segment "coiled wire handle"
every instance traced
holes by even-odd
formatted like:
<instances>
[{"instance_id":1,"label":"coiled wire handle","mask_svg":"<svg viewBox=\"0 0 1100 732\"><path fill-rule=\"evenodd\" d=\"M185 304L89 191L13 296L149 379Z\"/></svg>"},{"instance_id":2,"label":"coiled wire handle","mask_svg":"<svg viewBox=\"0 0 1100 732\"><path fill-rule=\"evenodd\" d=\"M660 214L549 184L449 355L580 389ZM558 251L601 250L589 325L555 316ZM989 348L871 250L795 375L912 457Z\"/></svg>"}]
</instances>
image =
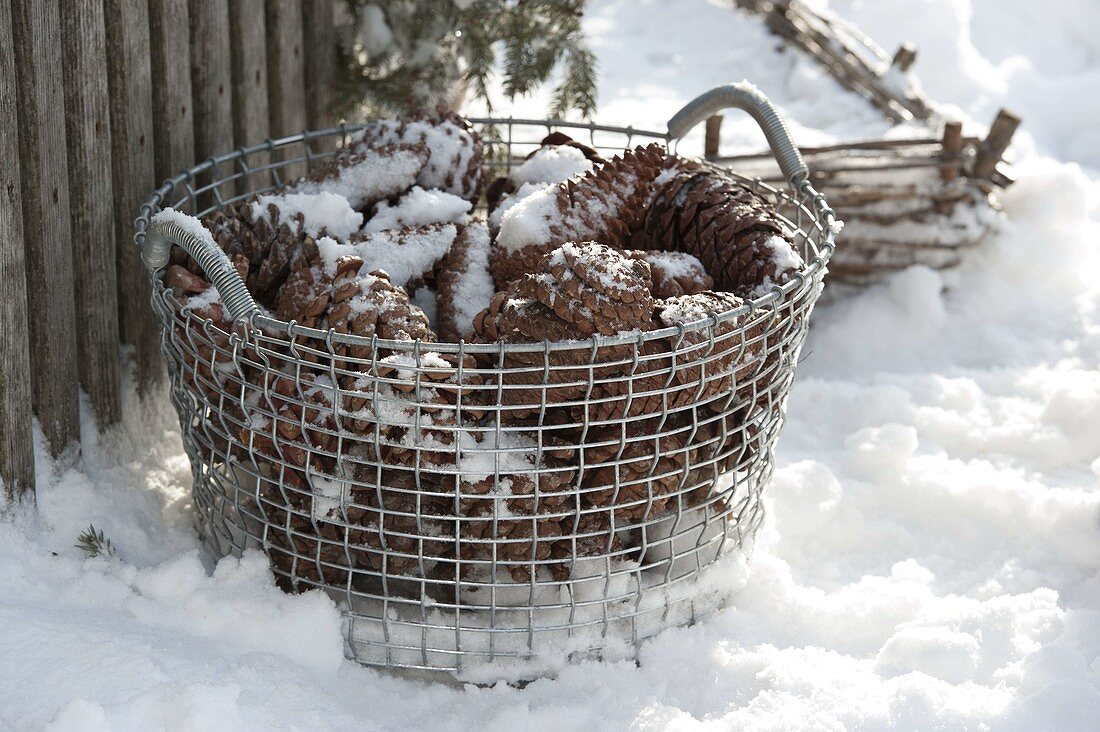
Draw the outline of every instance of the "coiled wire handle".
<instances>
[{"instance_id":1,"label":"coiled wire handle","mask_svg":"<svg viewBox=\"0 0 1100 732\"><path fill-rule=\"evenodd\" d=\"M221 297L223 305L234 322L249 319L260 310L241 277L226 255L215 243L209 233L203 238L177 222L159 215L154 217L146 231L142 252L142 258L146 266L154 275L168 264L172 244L180 246L198 263Z\"/></svg>"},{"instance_id":2,"label":"coiled wire handle","mask_svg":"<svg viewBox=\"0 0 1100 732\"><path fill-rule=\"evenodd\" d=\"M786 124L774 106L756 86L744 81L717 87L702 94L687 104L668 121L668 139L680 139L699 123L725 108L738 108L750 114L760 126L780 167L793 189L798 190L803 181L808 178L809 172L798 149L794 144Z\"/></svg>"}]
</instances>

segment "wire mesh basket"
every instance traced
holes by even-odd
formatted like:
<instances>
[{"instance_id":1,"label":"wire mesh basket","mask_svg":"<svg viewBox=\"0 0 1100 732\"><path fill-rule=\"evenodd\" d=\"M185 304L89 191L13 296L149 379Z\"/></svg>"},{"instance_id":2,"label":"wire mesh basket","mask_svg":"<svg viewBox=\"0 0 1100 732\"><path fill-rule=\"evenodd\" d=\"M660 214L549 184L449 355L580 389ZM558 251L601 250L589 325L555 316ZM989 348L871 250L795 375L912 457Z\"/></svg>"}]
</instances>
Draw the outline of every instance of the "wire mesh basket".
<instances>
[{"instance_id":1,"label":"wire mesh basket","mask_svg":"<svg viewBox=\"0 0 1100 732\"><path fill-rule=\"evenodd\" d=\"M357 337L276 320L256 305L222 251L181 226L150 220L164 206L201 216L291 181L334 155L359 128L346 126L273 140L219 156L165 182L140 209L136 239L149 269L171 391L194 476L194 505L201 537L219 557L257 548L267 553L279 583L290 590L322 589L335 599L344 613L348 655L367 665L457 673L468 678L532 677L566 657L631 657L640 641L669 626L687 624L723 600L702 571L748 541L762 521L761 499L800 349L834 244L834 216L815 191L781 121L756 89L738 84L713 91L684 108L663 133L600 125L517 119L482 119L490 173L510 170L551 131L562 130L605 153L643 143L673 141L723 106L739 106L757 117L791 182L790 192L742 178L776 205L807 265L791 281L736 309L669 329L583 340L534 343L421 343ZM187 249L211 279L232 322L218 322L180 303L160 280L172 243Z\"/></svg>"}]
</instances>

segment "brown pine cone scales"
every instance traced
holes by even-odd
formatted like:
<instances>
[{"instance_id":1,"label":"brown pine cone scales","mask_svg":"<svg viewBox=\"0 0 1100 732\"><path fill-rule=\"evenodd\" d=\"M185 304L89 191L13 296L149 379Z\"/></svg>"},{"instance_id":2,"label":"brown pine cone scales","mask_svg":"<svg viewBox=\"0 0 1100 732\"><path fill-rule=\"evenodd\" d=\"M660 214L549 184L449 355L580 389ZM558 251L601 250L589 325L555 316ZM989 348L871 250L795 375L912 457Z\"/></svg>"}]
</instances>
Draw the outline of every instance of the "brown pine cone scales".
<instances>
[{"instance_id":1,"label":"brown pine cone scales","mask_svg":"<svg viewBox=\"0 0 1100 732\"><path fill-rule=\"evenodd\" d=\"M662 426L656 419L638 422L614 424L596 428L587 435L583 455L584 470L582 484L586 504L595 507L607 507L612 511L617 524L632 524L660 515L685 479L688 460L685 438L681 433Z\"/></svg>"},{"instance_id":2,"label":"brown pine cone scales","mask_svg":"<svg viewBox=\"0 0 1100 732\"><path fill-rule=\"evenodd\" d=\"M606 245L621 248L627 244L633 232L642 225L647 197L668 155L660 145L653 144L626 152L584 176L534 192L509 209L503 216L491 256L490 265L497 288L501 289L524 274L532 271L545 254L566 242L594 240Z\"/></svg>"},{"instance_id":3,"label":"brown pine cone scales","mask_svg":"<svg viewBox=\"0 0 1100 732\"><path fill-rule=\"evenodd\" d=\"M650 266L652 283L651 290L654 299L658 300L672 297L695 294L713 289L714 281L697 258L687 253L666 251L651 252L631 251L629 255L647 262Z\"/></svg>"},{"instance_id":4,"label":"brown pine cone scales","mask_svg":"<svg viewBox=\"0 0 1100 732\"><path fill-rule=\"evenodd\" d=\"M423 145L429 152L428 162L419 172L416 183L425 188L435 188L461 197L471 202L476 201L481 189L482 164L484 159L484 145L467 121L454 114L433 119L417 119L409 121L381 120L368 125L351 147L352 153L360 153L366 149L379 149L389 145Z\"/></svg>"},{"instance_id":5,"label":"brown pine cone scales","mask_svg":"<svg viewBox=\"0 0 1100 732\"><path fill-rule=\"evenodd\" d=\"M594 166L606 162L594 148L583 144L560 132L555 132L546 136L540 143L540 147L530 153L522 164L510 171L508 176L495 179L487 186L486 195L489 212L493 213L502 200L507 199L525 184L533 185L558 183L592 170Z\"/></svg>"},{"instance_id":6,"label":"brown pine cone scales","mask_svg":"<svg viewBox=\"0 0 1100 732\"><path fill-rule=\"evenodd\" d=\"M487 306L494 295L494 287L488 264L490 247L489 231L483 222L474 222L462 228L448 254L438 265L436 276L437 298L437 332L442 341L455 342L463 339L468 340L474 336L474 317Z\"/></svg>"},{"instance_id":7,"label":"brown pine cone scales","mask_svg":"<svg viewBox=\"0 0 1100 732\"><path fill-rule=\"evenodd\" d=\"M343 196L355 211L365 212L379 202L399 195L415 185L422 170L429 161L430 153L425 143L384 145L376 148L363 147L354 152L344 152L307 177L300 180L291 187L290 192L313 194L325 192Z\"/></svg>"},{"instance_id":8,"label":"brown pine cone scales","mask_svg":"<svg viewBox=\"0 0 1100 732\"><path fill-rule=\"evenodd\" d=\"M804 264L790 241L790 235L774 206L733 177L718 170L692 161L672 161L650 200L643 227L635 237L634 244L640 249L676 249L697 257L718 288L751 299L766 293L773 286L785 284Z\"/></svg>"}]
</instances>

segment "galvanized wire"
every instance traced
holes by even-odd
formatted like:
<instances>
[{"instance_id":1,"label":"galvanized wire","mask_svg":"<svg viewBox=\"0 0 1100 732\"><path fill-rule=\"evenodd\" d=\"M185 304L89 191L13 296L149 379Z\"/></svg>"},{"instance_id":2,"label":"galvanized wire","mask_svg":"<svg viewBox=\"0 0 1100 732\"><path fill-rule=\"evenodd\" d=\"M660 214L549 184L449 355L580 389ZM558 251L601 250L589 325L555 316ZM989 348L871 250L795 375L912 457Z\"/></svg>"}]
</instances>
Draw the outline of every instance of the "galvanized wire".
<instances>
[{"instance_id":1,"label":"galvanized wire","mask_svg":"<svg viewBox=\"0 0 1100 732\"><path fill-rule=\"evenodd\" d=\"M704 569L750 539L762 521L761 494L771 475L773 451L799 352L834 244L831 209L805 180L791 194L745 179L778 207L806 264L799 276L740 308L670 329L576 341L512 344L398 342L302 327L261 313L232 326L193 312L154 276L152 302L162 329L162 348L194 478L194 503L201 535L218 556L258 548L268 553L281 584L294 590L321 588L336 599L345 615L349 656L374 666L468 673L483 663L529 661L552 656L631 656L639 642L666 627L691 622L718 601L697 588ZM165 182L143 206L136 224L139 247L154 213L166 206L201 215L280 186L288 166L320 164L346 144L356 128L344 127L274 140L219 156ZM537 120L487 119L490 175L508 170L558 128L608 154L667 135L624 128ZM442 381L439 357L450 357L452 366ZM400 370L386 368L386 358L400 357Z\"/></svg>"}]
</instances>

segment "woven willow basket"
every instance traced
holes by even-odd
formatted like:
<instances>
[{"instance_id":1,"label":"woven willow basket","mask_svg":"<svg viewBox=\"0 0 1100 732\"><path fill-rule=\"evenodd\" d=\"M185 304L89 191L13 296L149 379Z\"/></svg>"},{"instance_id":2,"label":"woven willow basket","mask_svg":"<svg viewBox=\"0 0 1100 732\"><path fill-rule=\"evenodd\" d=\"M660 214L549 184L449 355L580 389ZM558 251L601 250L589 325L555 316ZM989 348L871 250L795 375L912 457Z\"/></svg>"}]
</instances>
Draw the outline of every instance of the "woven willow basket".
<instances>
[{"instance_id":1,"label":"woven willow basket","mask_svg":"<svg viewBox=\"0 0 1100 732\"><path fill-rule=\"evenodd\" d=\"M339 334L276 320L256 305L223 253L178 225L150 220L164 206L201 216L293 180L332 156L360 128L349 126L285 137L217 156L165 182L140 209L136 237L152 279L152 302L161 328L162 348L194 478L194 504L200 535L217 556L259 549L268 553L280 584L299 590L320 588L334 598L344 614L348 656L374 666L449 672L474 679L527 678L544 673L564 657L631 657L640 641L667 627L689 623L723 601L706 569L749 540L762 520L761 494L772 472L772 458L798 356L834 245L834 216L810 184L800 157L772 106L750 85L716 88L685 107L662 134L601 125L514 119L473 119L485 132L490 177L507 173L551 131L560 130L608 154L651 141L673 142L721 107L741 107L758 119L790 182L789 191L742 179L778 207L807 265L793 280L736 310L660 331L576 341L512 344L394 342ZM183 247L202 265L236 324L227 332L182 306L160 280L172 243ZM454 389L443 421L432 373L435 355L476 356L458 369L478 385ZM611 379L626 402L657 397L650 412L628 418L592 420L589 409ZM386 428L399 423L417 437L395 462ZM349 402L371 408L373 427L348 431ZM549 404L545 384L573 383L576 399ZM404 367L394 373L377 369L382 354L404 354ZM518 514L510 491L521 479L530 487ZM598 502L584 477L597 471L606 477ZM743 364L749 353L762 355L731 379L728 363ZM473 389L486 390L493 398L466 406ZM348 373L359 377L353 390L338 386ZM527 366L503 366L516 353ZM718 378L724 389L707 389Z\"/></svg>"}]
</instances>

